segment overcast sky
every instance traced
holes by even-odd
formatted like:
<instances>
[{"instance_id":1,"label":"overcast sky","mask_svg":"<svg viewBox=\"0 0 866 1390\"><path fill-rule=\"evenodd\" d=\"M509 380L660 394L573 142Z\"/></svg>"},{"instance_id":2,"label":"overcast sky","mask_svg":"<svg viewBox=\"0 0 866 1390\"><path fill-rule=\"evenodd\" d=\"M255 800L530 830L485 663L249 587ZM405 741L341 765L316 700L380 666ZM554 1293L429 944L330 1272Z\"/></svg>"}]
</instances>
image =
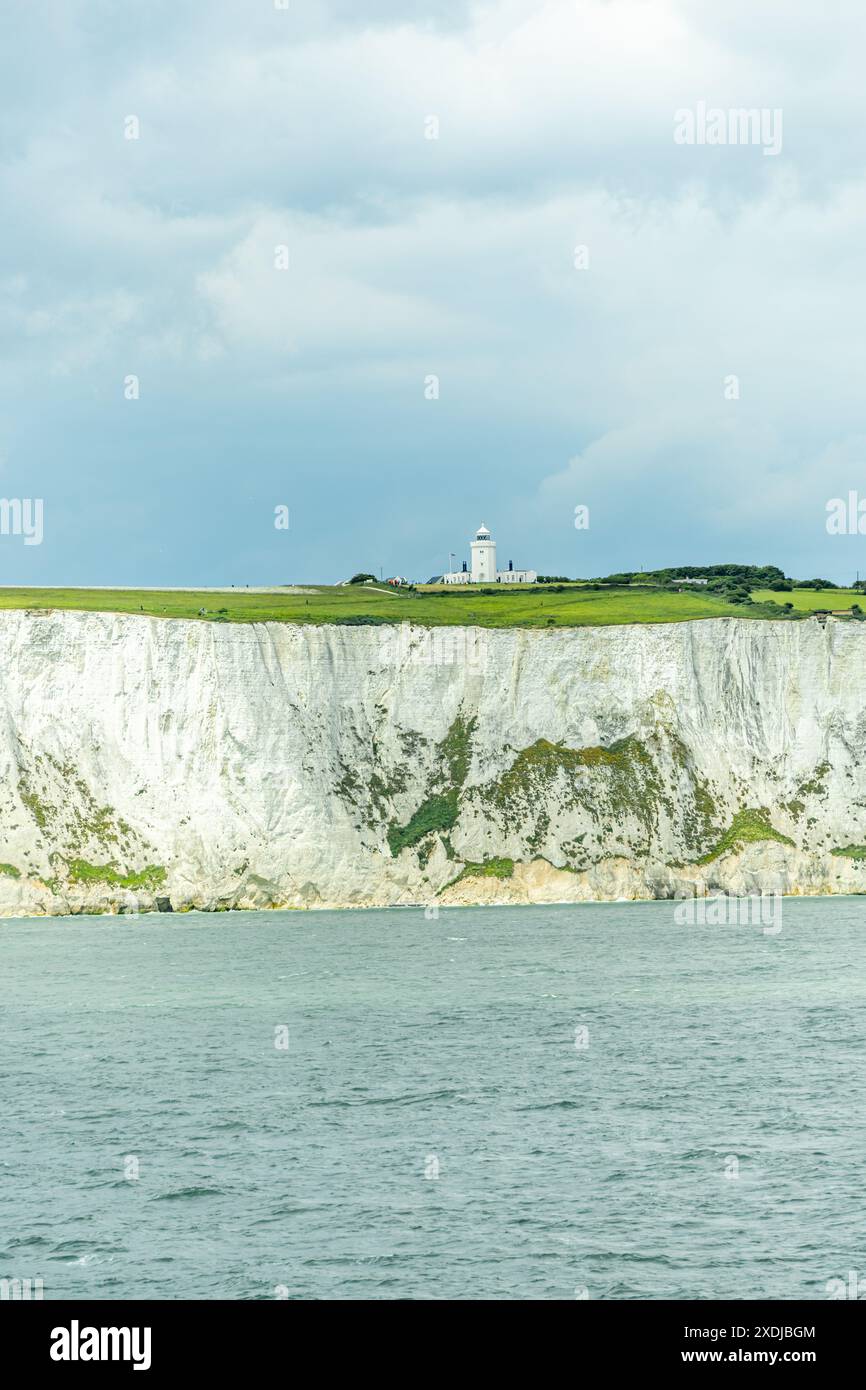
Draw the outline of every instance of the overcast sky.
<instances>
[{"instance_id":1,"label":"overcast sky","mask_svg":"<svg viewBox=\"0 0 866 1390\"><path fill-rule=\"evenodd\" d=\"M698 562L749 561L843 581L866 572L866 537L827 535L826 501L866 487L866 98L862 72L866 22L863 0L836 0L831 15L811 0L546 0L287 0L148 0L6 0L0 11L0 239L0 494L44 500L44 541L0 534L0 583L198 584L334 581L362 568L424 579L464 556L482 519L499 542L499 561L572 576ZM676 143L675 113L699 107L780 112L782 145ZM574 529L575 506L589 506L589 530ZM278 506L289 507L289 530L274 527Z\"/></svg>"}]
</instances>

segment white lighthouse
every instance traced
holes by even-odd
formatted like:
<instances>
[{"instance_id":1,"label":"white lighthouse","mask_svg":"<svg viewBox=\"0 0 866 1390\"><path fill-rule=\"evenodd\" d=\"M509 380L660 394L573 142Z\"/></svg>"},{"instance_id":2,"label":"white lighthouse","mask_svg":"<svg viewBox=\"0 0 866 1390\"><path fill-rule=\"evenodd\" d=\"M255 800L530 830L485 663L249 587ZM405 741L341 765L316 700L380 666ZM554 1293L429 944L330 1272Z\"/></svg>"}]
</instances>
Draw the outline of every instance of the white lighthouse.
<instances>
[{"instance_id":1,"label":"white lighthouse","mask_svg":"<svg viewBox=\"0 0 866 1390\"><path fill-rule=\"evenodd\" d=\"M471 582L478 583L492 583L496 581L496 543L492 540L490 532L482 522L471 545Z\"/></svg>"},{"instance_id":2,"label":"white lighthouse","mask_svg":"<svg viewBox=\"0 0 866 1390\"><path fill-rule=\"evenodd\" d=\"M507 570L498 571L496 563L496 543L492 538L490 530L482 523L470 544L471 558L468 569L466 561L462 561L462 569L434 577L430 582L463 585L474 583L480 584L507 583L537 583L537 573L532 570L518 570L510 561Z\"/></svg>"}]
</instances>

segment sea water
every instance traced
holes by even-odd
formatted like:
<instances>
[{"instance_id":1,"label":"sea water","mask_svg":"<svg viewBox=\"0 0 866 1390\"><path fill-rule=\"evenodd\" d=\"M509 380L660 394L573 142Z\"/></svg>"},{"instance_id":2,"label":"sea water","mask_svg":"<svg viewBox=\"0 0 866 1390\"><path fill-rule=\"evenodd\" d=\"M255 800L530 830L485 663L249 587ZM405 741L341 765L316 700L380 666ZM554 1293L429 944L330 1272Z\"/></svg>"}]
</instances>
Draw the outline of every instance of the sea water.
<instances>
[{"instance_id":1,"label":"sea water","mask_svg":"<svg viewBox=\"0 0 866 1390\"><path fill-rule=\"evenodd\" d=\"M43 1280L44 1298L439 1299L824 1298L853 1272L866 1283L866 898L785 899L777 934L752 925L679 925L673 903L422 910L41 919L0 923L0 1278Z\"/></svg>"}]
</instances>

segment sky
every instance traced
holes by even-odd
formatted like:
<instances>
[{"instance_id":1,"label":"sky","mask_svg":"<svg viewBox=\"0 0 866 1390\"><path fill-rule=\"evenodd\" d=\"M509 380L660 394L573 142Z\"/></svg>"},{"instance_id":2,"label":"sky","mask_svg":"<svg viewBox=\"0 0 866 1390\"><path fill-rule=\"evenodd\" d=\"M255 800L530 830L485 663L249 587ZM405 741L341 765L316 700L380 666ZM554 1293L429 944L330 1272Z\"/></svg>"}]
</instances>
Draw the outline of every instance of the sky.
<instances>
[{"instance_id":1,"label":"sky","mask_svg":"<svg viewBox=\"0 0 866 1390\"><path fill-rule=\"evenodd\" d=\"M750 562L844 582L866 572L866 535L827 533L828 501L866 493L866 91L862 78L866 9L861 0L836 0L831 17L809 0L481 0L148 0L5 0L0 13L0 495L41 505L41 536L16 534L14 507L0 516L0 584L200 585L335 582L359 570L424 579L463 559L482 520L492 529L502 563L570 577L679 564ZM700 112L761 110L780 140L700 140ZM589 527L575 528L575 507L589 508Z\"/></svg>"}]
</instances>

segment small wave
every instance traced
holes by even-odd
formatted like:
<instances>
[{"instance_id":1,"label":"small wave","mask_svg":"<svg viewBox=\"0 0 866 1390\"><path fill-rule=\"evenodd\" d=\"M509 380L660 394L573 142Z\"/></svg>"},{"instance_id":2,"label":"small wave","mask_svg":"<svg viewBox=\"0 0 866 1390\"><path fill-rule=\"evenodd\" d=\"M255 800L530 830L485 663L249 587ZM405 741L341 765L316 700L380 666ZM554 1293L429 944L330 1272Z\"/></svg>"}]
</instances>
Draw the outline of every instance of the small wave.
<instances>
[{"instance_id":1,"label":"small wave","mask_svg":"<svg viewBox=\"0 0 866 1390\"><path fill-rule=\"evenodd\" d=\"M349 1107L391 1105L406 1107L436 1101L453 1099L459 1096L458 1090L452 1088L415 1095L377 1096L365 1096L355 1099L339 1097L317 1100L309 1102L309 1108L345 1108Z\"/></svg>"},{"instance_id":2,"label":"small wave","mask_svg":"<svg viewBox=\"0 0 866 1390\"><path fill-rule=\"evenodd\" d=\"M149 1200L156 1201L167 1201L210 1196L224 1195L223 1190L218 1188L202 1187L189 1187L156 1195Z\"/></svg>"},{"instance_id":3,"label":"small wave","mask_svg":"<svg viewBox=\"0 0 866 1390\"><path fill-rule=\"evenodd\" d=\"M562 1110L581 1109L585 1108L585 1102L568 1099L560 1099L560 1100L544 1103L517 1107L519 1111L526 1112L530 1112L554 1110Z\"/></svg>"},{"instance_id":4,"label":"small wave","mask_svg":"<svg viewBox=\"0 0 866 1390\"><path fill-rule=\"evenodd\" d=\"M0 1257L8 1257L8 1253L21 1247L27 1247L41 1245L50 1245L52 1241L48 1237L37 1235L11 1238L7 1243L5 1249L0 1250Z\"/></svg>"},{"instance_id":5,"label":"small wave","mask_svg":"<svg viewBox=\"0 0 866 1390\"><path fill-rule=\"evenodd\" d=\"M283 1206L260 1218L249 1223L253 1227L268 1226L287 1217L317 1213L321 1207L317 1204L312 1203L306 1206Z\"/></svg>"}]
</instances>

